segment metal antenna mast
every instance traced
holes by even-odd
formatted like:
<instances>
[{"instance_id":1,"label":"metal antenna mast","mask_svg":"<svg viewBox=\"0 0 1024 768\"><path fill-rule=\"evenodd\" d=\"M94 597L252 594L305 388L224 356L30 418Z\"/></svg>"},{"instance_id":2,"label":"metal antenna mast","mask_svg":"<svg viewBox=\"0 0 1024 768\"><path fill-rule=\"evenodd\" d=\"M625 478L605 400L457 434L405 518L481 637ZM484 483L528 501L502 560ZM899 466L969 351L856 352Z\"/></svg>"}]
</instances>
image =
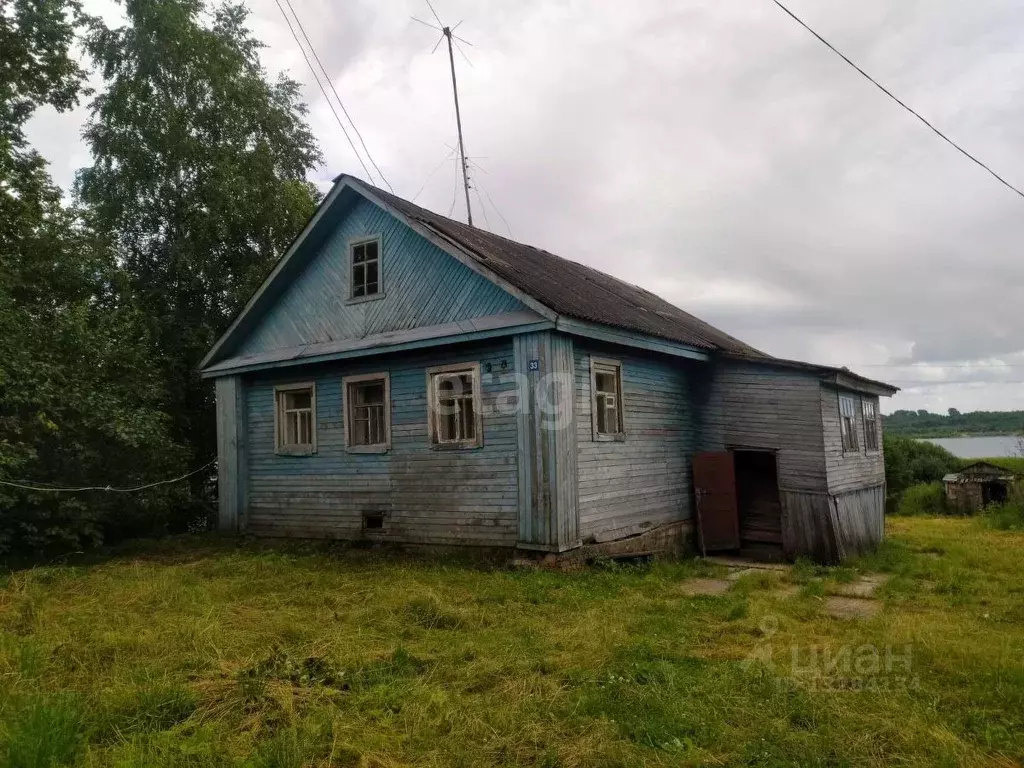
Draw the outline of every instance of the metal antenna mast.
<instances>
[{"instance_id":1,"label":"metal antenna mast","mask_svg":"<svg viewBox=\"0 0 1024 768\"><path fill-rule=\"evenodd\" d=\"M454 61L453 49L458 46L457 40L469 45L473 44L453 34L453 30L458 27L461 21L453 28L443 24L437 14L429 0L425 0L439 26L435 26L414 17L413 20L437 30L442 33L431 53L435 52L442 39L446 39L448 48L458 135L458 146L462 171L468 226L473 227L473 220L470 200L467 158L465 151ZM469 63L469 59L460 46L459 50Z\"/></svg>"}]
</instances>

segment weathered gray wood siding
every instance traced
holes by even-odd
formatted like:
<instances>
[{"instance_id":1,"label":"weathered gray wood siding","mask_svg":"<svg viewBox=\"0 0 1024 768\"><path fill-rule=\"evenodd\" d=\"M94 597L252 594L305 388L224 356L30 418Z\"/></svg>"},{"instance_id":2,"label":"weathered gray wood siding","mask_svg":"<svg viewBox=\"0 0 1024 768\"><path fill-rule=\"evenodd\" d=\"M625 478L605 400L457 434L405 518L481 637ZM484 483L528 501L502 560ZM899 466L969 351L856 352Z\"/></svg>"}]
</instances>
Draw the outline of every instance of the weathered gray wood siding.
<instances>
[{"instance_id":1,"label":"weathered gray wood siding","mask_svg":"<svg viewBox=\"0 0 1024 768\"><path fill-rule=\"evenodd\" d=\"M879 451L866 450L863 401L874 402L876 415L879 413L879 397L822 386L820 396L828 486L833 498L831 510L836 536L837 556L839 560L871 549L881 541L884 535L885 485L884 455L882 448L882 422L878 417ZM839 393L852 397L856 405L857 450L848 452L843 451L840 427Z\"/></svg>"},{"instance_id":2,"label":"weathered gray wood siding","mask_svg":"<svg viewBox=\"0 0 1024 768\"><path fill-rule=\"evenodd\" d=\"M820 406L823 429L828 487L833 494L883 484L885 479L883 453L881 447L881 419L878 420L879 438L879 451L868 451L865 446L865 433L863 417L863 401L872 401L878 414L878 397L822 386L820 390ZM843 452L840 426L839 401L840 393L852 397L856 405L857 451Z\"/></svg>"},{"instance_id":3,"label":"weathered gray wood siding","mask_svg":"<svg viewBox=\"0 0 1024 768\"><path fill-rule=\"evenodd\" d=\"M518 413L519 444L519 547L562 552L580 543L577 472L577 437L575 425L574 366L573 338L551 332L520 334L514 338L515 370L520 377L522 406ZM532 360L537 370L530 370Z\"/></svg>"},{"instance_id":4,"label":"weathered gray wood siding","mask_svg":"<svg viewBox=\"0 0 1024 768\"><path fill-rule=\"evenodd\" d=\"M249 478L249 530L258 534L356 539L362 537L363 512L385 512L385 529L368 534L375 539L408 543L514 546L518 535L518 499L516 393L511 339L485 345L454 347L418 356L394 356L317 367L314 373L293 372L290 378L259 378L252 381L246 397L250 443ZM428 444L426 368L436 365L473 361L481 364L483 447L463 450L435 450ZM392 449L384 454L347 453L343 441L342 376L383 371L390 371L392 422ZM276 455L274 440L274 384L313 379L317 386L317 454L310 456Z\"/></svg>"},{"instance_id":5,"label":"weathered gray wood siding","mask_svg":"<svg viewBox=\"0 0 1024 768\"><path fill-rule=\"evenodd\" d=\"M695 448L693 407L689 382L693 364L677 359L574 339L580 526L580 534L584 541L594 538L605 540L639 532L654 526L690 518L691 511L690 457ZM593 438L590 361L591 355L621 361L622 373L625 440L621 442L595 442Z\"/></svg>"},{"instance_id":6,"label":"weathered gray wood siding","mask_svg":"<svg viewBox=\"0 0 1024 768\"><path fill-rule=\"evenodd\" d=\"M245 386L243 380L237 376L217 378L215 388L216 408L219 513L218 528L225 532L236 532L244 530L246 524L247 492L247 448Z\"/></svg>"},{"instance_id":7,"label":"weathered gray wood siding","mask_svg":"<svg viewBox=\"0 0 1024 768\"><path fill-rule=\"evenodd\" d=\"M700 435L700 450L757 449L774 451L776 456L780 495L783 550L790 557L806 555L827 561L834 561L836 548L830 520L820 402L820 380L814 373L723 359L715 361L703 370L697 386Z\"/></svg>"},{"instance_id":8,"label":"weathered gray wood siding","mask_svg":"<svg viewBox=\"0 0 1024 768\"><path fill-rule=\"evenodd\" d=\"M850 557L869 551L879 544L884 536L884 522L885 488L884 484L845 492L831 497L831 510L836 542L837 560L842 561Z\"/></svg>"},{"instance_id":9,"label":"weathered gray wood siding","mask_svg":"<svg viewBox=\"0 0 1024 768\"><path fill-rule=\"evenodd\" d=\"M776 452L780 491L827 492L827 483L820 406L820 381L813 373L720 359L709 366L708 378L704 383L704 399L701 409L701 450L720 450L726 448L766 449Z\"/></svg>"}]
</instances>

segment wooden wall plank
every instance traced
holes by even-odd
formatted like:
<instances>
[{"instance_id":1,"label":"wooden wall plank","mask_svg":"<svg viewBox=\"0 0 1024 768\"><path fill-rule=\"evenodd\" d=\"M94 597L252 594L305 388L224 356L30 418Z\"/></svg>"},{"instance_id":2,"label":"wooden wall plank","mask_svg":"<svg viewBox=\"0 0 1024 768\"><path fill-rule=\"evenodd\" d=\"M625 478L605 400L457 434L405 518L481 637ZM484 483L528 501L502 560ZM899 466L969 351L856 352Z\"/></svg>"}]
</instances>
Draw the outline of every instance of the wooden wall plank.
<instances>
[{"instance_id":1,"label":"wooden wall plank","mask_svg":"<svg viewBox=\"0 0 1024 768\"><path fill-rule=\"evenodd\" d=\"M319 366L296 373L295 379L315 380L317 396L317 454L310 456L283 456L275 454L273 428L273 385L290 380L266 375L251 378L245 400L251 449L248 472L249 530L258 534L326 537L346 539L363 538L363 512L385 512L385 530L368 534L376 539L405 543L464 544L511 547L517 542L519 508L518 469L518 433L515 411L516 392L511 339L484 345L452 347L415 356L407 354ZM463 450L435 450L428 445L425 370L430 366L463 362L481 363L483 447ZM342 376L388 371L391 377L392 449L384 454L347 453L344 446Z\"/></svg>"},{"instance_id":2,"label":"wooden wall plank","mask_svg":"<svg viewBox=\"0 0 1024 768\"><path fill-rule=\"evenodd\" d=\"M219 502L218 529L225 532L239 532L245 530L247 519L247 482L248 462L245 397L246 391L243 380L236 376L218 378L215 385L218 470L218 496Z\"/></svg>"},{"instance_id":3,"label":"wooden wall plank","mask_svg":"<svg viewBox=\"0 0 1024 768\"><path fill-rule=\"evenodd\" d=\"M308 344L360 338L367 336L522 310L526 307L514 297L451 257L370 201L361 198L348 207L328 237L318 244L310 244L316 251L305 258L307 263L230 356L237 357ZM348 242L352 239L380 234L383 298L348 304L349 290Z\"/></svg>"},{"instance_id":4,"label":"wooden wall plank","mask_svg":"<svg viewBox=\"0 0 1024 768\"><path fill-rule=\"evenodd\" d=\"M695 448L695 408L691 399L690 380L694 369L704 364L576 338L574 345L576 404L576 431L581 538L606 540L636 533L658 525L687 519L691 516L690 457ZM593 440L590 356L621 361L625 438L623 442L598 442Z\"/></svg>"},{"instance_id":5,"label":"wooden wall plank","mask_svg":"<svg viewBox=\"0 0 1024 768\"><path fill-rule=\"evenodd\" d=\"M519 443L519 488L520 494L519 547L561 551L580 545L573 381L573 341L571 337L549 332L519 334L514 341L516 371L521 377L523 407L518 412ZM531 360L536 362L536 370L530 370Z\"/></svg>"}]
</instances>

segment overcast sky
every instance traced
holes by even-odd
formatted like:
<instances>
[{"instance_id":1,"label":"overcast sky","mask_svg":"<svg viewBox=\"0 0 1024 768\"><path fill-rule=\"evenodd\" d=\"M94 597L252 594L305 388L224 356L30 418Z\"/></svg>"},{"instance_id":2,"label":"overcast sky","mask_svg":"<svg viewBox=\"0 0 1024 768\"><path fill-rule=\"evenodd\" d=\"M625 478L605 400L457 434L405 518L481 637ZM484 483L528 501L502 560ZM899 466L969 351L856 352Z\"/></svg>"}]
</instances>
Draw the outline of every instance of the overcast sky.
<instances>
[{"instance_id":1,"label":"overcast sky","mask_svg":"<svg viewBox=\"0 0 1024 768\"><path fill-rule=\"evenodd\" d=\"M455 57L477 224L637 283L771 354L851 368L904 389L882 408L1024 409L1024 201L932 134L767 0L645 0L635 2L433 0L439 15L474 45ZM996 0L788 0L795 13L918 111L1017 186L1024 187L1024 4ZM425 0L291 0L376 161L398 194L443 214L465 218L454 155L455 125L445 47L430 55L438 35L409 16L434 21ZM324 184L340 171L366 177L314 81L273 0L250 0L251 27L266 44L265 66L302 80L326 161L313 177ZM63 186L90 159L78 136L85 113L38 114L30 135ZM85 3L92 12L108 10L106 0Z\"/></svg>"}]
</instances>

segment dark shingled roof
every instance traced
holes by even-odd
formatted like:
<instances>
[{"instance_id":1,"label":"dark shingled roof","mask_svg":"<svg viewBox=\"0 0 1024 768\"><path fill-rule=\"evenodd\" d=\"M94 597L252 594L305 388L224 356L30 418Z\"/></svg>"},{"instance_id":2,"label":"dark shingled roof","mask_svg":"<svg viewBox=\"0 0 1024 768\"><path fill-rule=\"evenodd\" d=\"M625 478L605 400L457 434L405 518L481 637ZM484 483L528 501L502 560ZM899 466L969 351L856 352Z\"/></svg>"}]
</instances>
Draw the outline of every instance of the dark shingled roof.
<instances>
[{"instance_id":1,"label":"dark shingled roof","mask_svg":"<svg viewBox=\"0 0 1024 768\"><path fill-rule=\"evenodd\" d=\"M597 270L537 248L517 242L439 215L350 176L343 175L334 181L344 178L362 186L404 215L450 241L483 266L542 304L561 315L641 333L707 350L722 351L760 359L768 356L640 287L626 283Z\"/></svg>"},{"instance_id":2,"label":"dark shingled roof","mask_svg":"<svg viewBox=\"0 0 1024 768\"><path fill-rule=\"evenodd\" d=\"M365 189L382 202L447 241L516 288L560 315L657 337L705 350L719 352L730 358L787 368L795 368L826 375L843 375L851 383L859 382L895 392L897 387L853 373L850 369L782 359L766 354L695 317L647 290L627 283L597 270L537 248L508 239L437 214L346 174L335 178L335 183L344 180Z\"/></svg>"}]
</instances>

